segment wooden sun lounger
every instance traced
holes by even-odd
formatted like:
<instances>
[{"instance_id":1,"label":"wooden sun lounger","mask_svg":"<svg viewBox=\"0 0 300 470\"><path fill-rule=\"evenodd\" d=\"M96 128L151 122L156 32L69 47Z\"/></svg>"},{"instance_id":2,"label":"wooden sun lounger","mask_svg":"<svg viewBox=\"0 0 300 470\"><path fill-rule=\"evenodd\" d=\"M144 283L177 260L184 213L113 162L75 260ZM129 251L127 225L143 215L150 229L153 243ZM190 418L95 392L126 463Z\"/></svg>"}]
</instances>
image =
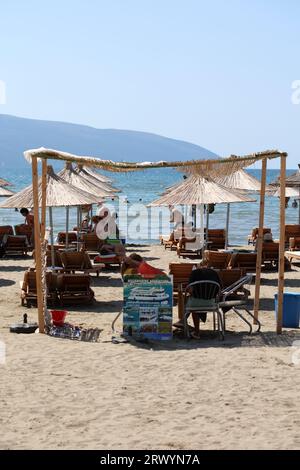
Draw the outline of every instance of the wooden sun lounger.
<instances>
[{"instance_id":1,"label":"wooden sun lounger","mask_svg":"<svg viewBox=\"0 0 300 470\"><path fill-rule=\"evenodd\" d=\"M220 269L226 269L228 265L231 258L231 253L214 251L209 250L205 250L204 252L203 261L203 265L204 265L209 268Z\"/></svg>"},{"instance_id":2,"label":"wooden sun lounger","mask_svg":"<svg viewBox=\"0 0 300 470\"><path fill-rule=\"evenodd\" d=\"M208 237L207 235L210 250L216 250L223 249L225 248L226 238L226 230L224 229L208 229Z\"/></svg>"},{"instance_id":3,"label":"wooden sun lounger","mask_svg":"<svg viewBox=\"0 0 300 470\"><path fill-rule=\"evenodd\" d=\"M293 264L293 260L299 261L300 263L300 251L285 251L285 256L291 264L292 262Z\"/></svg>"},{"instance_id":4,"label":"wooden sun lounger","mask_svg":"<svg viewBox=\"0 0 300 470\"><path fill-rule=\"evenodd\" d=\"M0 226L0 243L2 242L4 235L14 235L13 227L9 225L5 226Z\"/></svg>"},{"instance_id":5,"label":"wooden sun lounger","mask_svg":"<svg viewBox=\"0 0 300 470\"><path fill-rule=\"evenodd\" d=\"M57 243L60 244L65 245L66 243L66 232L59 232L57 236ZM77 232L68 232L68 244L73 244L71 243L77 242Z\"/></svg>"},{"instance_id":6,"label":"wooden sun lounger","mask_svg":"<svg viewBox=\"0 0 300 470\"><path fill-rule=\"evenodd\" d=\"M279 260L279 243L275 242L266 242L268 243L263 243L262 250L262 262L265 268L266 267L273 267L277 269L278 268ZM290 265L289 261L286 257L285 260L285 269L289 269Z\"/></svg>"},{"instance_id":7,"label":"wooden sun lounger","mask_svg":"<svg viewBox=\"0 0 300 470\"><path fill-rule=\"evenodd\" d=\"M287 247L289 246L289 242L290 238L295 238L300 237L300 225L296 224L287 224L289 225L285 225L285 243Z\"/></svg>"},{"instance_id":8,"label":"wooden sun lounger","mask_svg":"<svg viewBox=\"0 0 300 470\"><path fill-rule=\"evenodd\" d=\"M237 252L232 254L231 257L228 267L232 269L235 268L242 269L246 271L247 272L254 272L256 271L256 267L257 253L241 253Z\"/></svg>"},{"instance_id":9,"label":"wooden sun lounger","mask_svg":"<svg viewBox=\"0 0 300 470\"><path fill-rule=\"evenodd\" d=\"M33 232L31 227L25 224L21 224L14 226L15 231L15 235L22 236L26 236L28 245L29 248L29 245L32 249L32 238Z\"/></svg>"},{"instance_id":10,"label":"wooden sun lounger","mask_svg":"<svg viewBox=\"0 0 300 470\"><path fill-rule=\"evenodd\" d=\"M96 273L98 278L100 272L104 266L103 263L93 263L90 258L86 251L74 252L66 251L62 251L60 254L62 265L66 273L67 272L71 272L75 273L77 270L86 274Z\"/></svg>"},{"instance_id":11,"label":"wooden sun lounger","mask_svg":"<svg viewBox=\"0 0 300 470\"><path fill-rule=\"evenodd\" d=\"M29 307L37 304L37 299L36 276L36 270L29 270L25 272L23 281L21 284L21 305ZM56 286L56 280L55 276L53 276L51 272L46 272L47 296L47 304L52 303L50 304L55 304L58 299L57 291Z\"/></svg>"},{"instance_id":12,"label":"wooden sun lounger","mask_svg":"<svg viewBox=\"0 0 300 470\"><path fill-rule=\"evenodd\" d=\"M58 290L61 307L67 304L76 304L80 303L91 304L94 298L94 292L90 286L90 276L87 274L69 274L65 273L58 276Z\"/></svg>"},{"instance_id":13,"label":"wooden sun lounger","mask_svg":"<svg viewBox=\"0 0 300 470\"><path fill-rule=\"evenodd\" d=\"M29 250L30 252L30 247L28 246L27 237L23 235L22 236L18 236L8 235L6 239L5 248L5 254L21 256L26 256L28 252Z\"/></svg>"},{"instance_id":14,"label":"wooden sun lounger","mask_svg":"<svg viewBox=\"0 0 300 470\"><path fill-rule=\"evenodd\" d=\"M300 236L296 237L293 237L289 238L289 251L300 251Z\"/></svg>"}]
</instances>

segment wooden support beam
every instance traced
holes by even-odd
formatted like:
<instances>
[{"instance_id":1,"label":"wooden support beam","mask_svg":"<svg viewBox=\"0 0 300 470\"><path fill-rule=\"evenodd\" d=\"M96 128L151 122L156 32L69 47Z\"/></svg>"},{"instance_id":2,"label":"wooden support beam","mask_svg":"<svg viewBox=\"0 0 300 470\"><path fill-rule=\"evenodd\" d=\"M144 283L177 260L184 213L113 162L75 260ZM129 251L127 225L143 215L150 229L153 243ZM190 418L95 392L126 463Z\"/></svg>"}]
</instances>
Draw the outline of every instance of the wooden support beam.
<instances>
[{"instance_id":1,"label":"wooden support beam","mask_svg":"<svg viewBox=\"0 0 300 470\"><path fill-rule=\"evenodd\" d=\"M284 273L285 261L284 257L285 247L285 191L286 169L286 156L281 156L280 161L280 226L279 253L279 262L278 285L278 299L277 322L277 334L281 334L282 332L283 301L284 283Z\"/></svg>"},{"instance_id":2,"label":"wooden support beam","mask_svg":"<svg viewBox=\"0 0 300 470\"><path fill-rule=\"evenodd\" d=\"M46 221L46 204L47 184L47 159L43 159L45 160L42 160L42 194L41 215L41 240L43 241L45 237Z\"/></svg>"},{"instance_id":3,"label":"wooden support beam","mask_svg":"<svg viewBox=\"0 0 300 470\"><path fill-rule=\"evenodd\" d=\"M225 249L229 248L228 247L229 241L229 230L230 212L230 203L227 203L226 220L226 234L225 245Z\"/></svg>"},{"instance_id":4,"label":"wooden support beam","mask_svg":"<svg viewBox=\"0 0 300 470\"><path fill-rule=\"evenodd\" d=\"M42 278L42 270L41 247L41 234L40 230L39 209L38 179L38 169L37 158L33 157L32 160L32 179L34 211L34 230L35 252L36 276L37 298L38 316L39 332L44 334L44 322L43 301Z\"/></svg>"},{"instance_id":5,"label":"wooden support beam","mask_svg":"<svg viewBox=\"0 0 300 470\"><path fill-rule=\"evenodd\" d=\"M254 318L255 316L254 324L258 318L259 307L260 293L261 272L262 258L263 232L264 220L265 198L266 182L267 160L265 157L262 161L261 185L260 194L260 202L259 221L259 225L258 236L256 242L257 259L256 266L255 288L254 311Z\"/></svg>"}]
</instances>

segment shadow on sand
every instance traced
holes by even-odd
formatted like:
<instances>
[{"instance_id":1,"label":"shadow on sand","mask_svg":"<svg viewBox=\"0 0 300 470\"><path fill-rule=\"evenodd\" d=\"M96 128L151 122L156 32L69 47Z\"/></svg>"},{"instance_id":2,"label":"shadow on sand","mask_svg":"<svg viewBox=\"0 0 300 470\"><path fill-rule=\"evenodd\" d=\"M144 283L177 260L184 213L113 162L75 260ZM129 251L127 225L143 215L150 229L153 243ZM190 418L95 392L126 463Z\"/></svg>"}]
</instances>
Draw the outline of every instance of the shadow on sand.
<instances>
[{"instance_id":1,"label":"shadow on sand","mask_svg":"<svg viewBox=\"0 0 300 470\"><path fill-rule=\"evenodd\" d=\"M7 279L0 279L0 287L4 287L11 286L15 284L15 281Z\"/></svg>"}]
</instances>

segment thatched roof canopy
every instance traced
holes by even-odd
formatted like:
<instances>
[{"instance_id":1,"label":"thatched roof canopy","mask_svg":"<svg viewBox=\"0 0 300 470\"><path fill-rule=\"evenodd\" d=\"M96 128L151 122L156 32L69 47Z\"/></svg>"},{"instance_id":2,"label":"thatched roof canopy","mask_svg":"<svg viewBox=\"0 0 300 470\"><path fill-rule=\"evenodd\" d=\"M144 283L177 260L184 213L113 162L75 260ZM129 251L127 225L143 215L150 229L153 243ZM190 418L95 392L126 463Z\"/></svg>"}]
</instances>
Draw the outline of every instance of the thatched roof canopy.
<instances>
[{"instance_id":1,"label":"thatched roof canopy","mask_svg":"<svg viewBox=\"0 0 300 470\"><path fill-rule=\"evenodd\" d=\"M285 197L291 197L295 199L299 199L300 197L300 183L299 186L288 187L287 185L285 188ZM280 186L272 195L275 197L280 197Z\"/></svg>"},{"instance_id":2,"label":"thatched roof canopy","mask_svg":"<svg viewBox=\"0 0 300 470\"><path fill-rule=\"evenodd\" d=\"M69 184L63 179L54 173L52 166L47 166L47 195L46 204L48 207L75 206L89 204L97 202L99 200L96 196L73 186ZM0 205L3 208L13 208L30 207L34 206L32 184L10 198ZM42 178L39 178L38 184L39 194L39 206L41 206L42 196Z\"/></svg>"},{"instance_id":3,"label":"thatched roof canopy","mask_svg":"<svg viewBox=\"0 0 300 470\"><path fill-rule=\"evenodd\" d=\"M291 187L296 187L300 186L300 164L298 164L299 169L294 173L286 177L286 186ZM279 176L276 180L271 183L271 186L276 187L280 185L280 178Z\"/></svg>"},{"instance_id":4,"label":"thatched roof canopy","mask_svg":"<svg viewBox=\"0 0 300 470\"><path fill-rule=\"evenodd\" d=\"M98 172L92 170L90 167L79 164L78 167L79 170L83 170L88 174L101 182L110 183L112 182L112 180L106 176Z\"/></svg>"},{"instance_id":5,"label":"thatched roof canopy","mask_svg":"<svg viewBox=\"0 0 300 470\"><path fill-rule=\"evenodd\" d=\"M121 172L143 170L150 168L165 168L172 167L195 173L202 174L206 173L219 175L220 169L220 165L222 165L222 174L229 174L240 169L248 166L264 158L271 159L277 158L281 156L286 157L287 153L276 150L268 150L263 152L259 152L243 156L238 156L232 155L227 158L185 161L176 161L144 162L137 163L129 162L115 162L93 157L79 156L64 152L51 149L40 148L25 151L24 156L30 163L32 158L45 159L53 159L61 161L67 161L92 167L102 168L109 171L116 172Z\"/></svg>"},{"instance_id":6,"label":"thatched roof canopy","mask_svg":"<svg viewBox=\"0 0 300 470\"><path fill-rule=\"evenodd\" d=\"M88 172L86 168L85 169L82 165L78 165L74 170L75 173L81 178L93 185L95 185L110 193L120 192L119 191L119 190L113 187L110 183L106 182L104 182L93 176Z\"/></svg>"},{"instance_id":7,"label":"thatched roof canopy","mask_svg":"<svg viewBox=\"0 0 300 470\"><path fill-rule=\"evenodd\" d=\"M114 194L112 190L105 189L108 187L105 183L97 182L95 179L95 184L82 176L73 168L71 163L67 162L65 166L58 174L58 176L65 180L69 184L84 191L88 192L99 198L111 196Z\"/></svg>"},{"instance_id":8,"label":"thatched roof canopy","mask_svg":"<svg viewBox=\"0 0 300 470\"><path fill-rule=\"evenodd\" d=\"M11 191L7 189L0 186L0 197L9 197L14 195L14 192Z\"/></svg>"},{"instance_id":9,"label":"thatched roof canopy","mask_svg":"<svg viewBox=\"0 0 300 470\"><path fill-rule=\"evenodd\" d=\"M193 175L184 181L158 199L152 202L149 206L178 205L182 204L185 205L215 204L226 203L254 202L254 200L243 194L229 189L216 183L212 179L194 175Z\"/></svg>"}]
</instances>

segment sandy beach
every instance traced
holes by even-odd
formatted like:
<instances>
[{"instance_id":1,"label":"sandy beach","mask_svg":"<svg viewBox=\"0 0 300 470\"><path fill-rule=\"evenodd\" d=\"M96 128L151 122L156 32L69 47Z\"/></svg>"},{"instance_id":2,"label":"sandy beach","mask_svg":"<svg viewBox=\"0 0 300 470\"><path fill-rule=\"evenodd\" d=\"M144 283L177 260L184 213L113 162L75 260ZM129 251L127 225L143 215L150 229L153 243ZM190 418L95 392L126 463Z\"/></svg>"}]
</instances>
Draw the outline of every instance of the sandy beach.
<instances>
[{"instance_id":1,"label":"sandy beach","mask_svg":"<svg viewBox=\"0 0 300 470\"><path fill-rule=\"evenodd\" d=\"M18 335L9 332L9 324L22 319L23 313L27 313L31 321L37 320L37 310L21 307L19 284L27 267L32 265L32 259L0 259L0 340L6 344L6 363L0 366L0 420L1 426L0 449L300 449L299 425L300 367L292 363L293 341L300 338L298 330L285 330L281 336L275 335L274 302L278 273L263 273L261 292L261 334L248 335L246 327L235 314L228 315L226 341L222 343L209 334L210 322L205 325L202 339L186 341L178 337L169 342L142 344L137 343L115 344L111 343L111 321L122 308L122 282L118 271L105 271L93 279L96 301L89 309L69 308L68 322L102 328L99 343L87 343L55 338L40 334ZM141 253L155 266L167 269L169 261L178 261L176 253L164 250L161 246L144 246L127 250ZM294 267L286 275L286 290L299 291L299 268ZM115 327L121 332L122 323L121 318ZM178 310L174 307L174 320Z\"/></svg>"}]
</instances>

